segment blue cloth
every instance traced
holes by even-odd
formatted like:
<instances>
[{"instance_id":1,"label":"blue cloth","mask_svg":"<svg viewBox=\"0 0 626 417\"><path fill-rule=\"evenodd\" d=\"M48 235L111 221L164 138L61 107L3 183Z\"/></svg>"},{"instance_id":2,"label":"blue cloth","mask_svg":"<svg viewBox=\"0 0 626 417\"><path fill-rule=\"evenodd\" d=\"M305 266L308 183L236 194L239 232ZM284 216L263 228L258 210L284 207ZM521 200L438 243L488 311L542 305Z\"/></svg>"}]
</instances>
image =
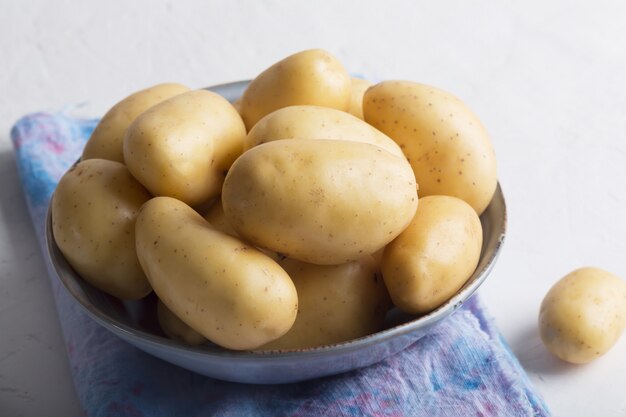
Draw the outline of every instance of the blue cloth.
<instances>
[{"instance_id":1,"label":"blue cloth","mask_svg":"<svg viewBox=\"0 0 626 417\"><path fill-rule=\"evenodd\" d=\"M159 360L127 344L91 320L71 297L54 274L50 276L77 394L87 417L119 416L131 417L182 416L346 416L374 415L381 416L548 416L549 412L478 299L474 297L463 308L434 328L429 334L400 353L378 364L340 375L293 384L262 386L223 382L199 375ZM45 214L50 197L60 177L78 157L97 120L79 120L66 115L38 113L24 117L16 123L11 133L22 183L36 232L42 246Z\"/></svg>"}]
</instances>

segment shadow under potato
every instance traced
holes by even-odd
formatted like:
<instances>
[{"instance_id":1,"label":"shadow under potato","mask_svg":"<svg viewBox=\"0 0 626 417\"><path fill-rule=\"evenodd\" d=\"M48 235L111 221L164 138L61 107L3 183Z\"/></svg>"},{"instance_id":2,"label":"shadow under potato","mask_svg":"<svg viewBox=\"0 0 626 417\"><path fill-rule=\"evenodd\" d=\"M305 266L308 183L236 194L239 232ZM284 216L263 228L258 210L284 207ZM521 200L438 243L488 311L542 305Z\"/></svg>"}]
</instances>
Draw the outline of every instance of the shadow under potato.
<instances>
[{"instance_id":1,"label":"shadow under potato","mask_svg":"<svg viewBox=\"0 0 626 417\"><path fill-rule=\"evenodd\" d=\"M524 369L531 374L543 376L557 375L576 372L583 366L568 363L558 358L548 351L541 339L537 322L529 320L525 328L521 328L516 334L507 340L514 354L516 355Z\"/></svg>"}]
</instances>

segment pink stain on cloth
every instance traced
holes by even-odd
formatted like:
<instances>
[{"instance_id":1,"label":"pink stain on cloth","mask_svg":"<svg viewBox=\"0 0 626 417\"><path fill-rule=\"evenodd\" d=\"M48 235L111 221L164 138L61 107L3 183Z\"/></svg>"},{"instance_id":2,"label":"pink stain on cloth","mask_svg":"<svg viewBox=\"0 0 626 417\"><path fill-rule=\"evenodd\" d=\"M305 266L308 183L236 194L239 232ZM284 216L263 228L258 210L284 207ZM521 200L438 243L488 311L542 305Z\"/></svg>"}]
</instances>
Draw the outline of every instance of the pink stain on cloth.
<instances>
[{"instance_id":1,"label":"pink stain on cloth","mask_svg":"<svg viewBox=\"0 0 626 417\"><path fill-rule=\"evenodd\" d=\"M476 297L421 339L400 353L378 364L343 374L294 384L260 386L225 382L198 375L155 358L129 345L91 320L53 274L49 274L65 339L77 394L87 417L119 416L182 416L186 417L207 416L397 416L459 417L480 416L550 416L549 411L500 335L485 309ZM77 119L63 113L39 113L22 117L10 131L23 187L37 236L43 246L44 219L50 197L60 177L78 158L97 121Z\"/></svg>"}]
</instances>

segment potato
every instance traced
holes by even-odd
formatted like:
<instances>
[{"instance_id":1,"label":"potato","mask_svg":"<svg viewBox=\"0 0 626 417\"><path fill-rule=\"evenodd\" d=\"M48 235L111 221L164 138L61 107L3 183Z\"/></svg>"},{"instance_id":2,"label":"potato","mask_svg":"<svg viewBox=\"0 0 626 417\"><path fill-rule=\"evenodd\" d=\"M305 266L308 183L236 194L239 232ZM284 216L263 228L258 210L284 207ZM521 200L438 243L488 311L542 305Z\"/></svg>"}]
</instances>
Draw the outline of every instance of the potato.
<instances>
[{"instance_id":1,"label":"potato","mask_svg":"<svg viewBox=\"0 0 626 417\"><path fill-rule=\"evenodd\" d=\"M217 230L221 232L229 235L235 237L239 237L236 231L232 227L229 222L224 213L221 201L221 198L217 198L211 205L203 216L206 221L213 227Z\"/></svg>"},{"instance_id":2,"label":"potato","mask_svg":"<svg viewBox=\"0 0 626 417\"><path fill-rule=\"evenodd\" d=\"M135 238L134 229L136 216L142 204L150 199L149 193L131 175L127 168L121 163L102 159L88 159L77 164L62 177L54 193L52 200L52 220L54 239L66 259L81 277L102 291L122 299L139 299L151 292L151 288L139 264L135 250Z\"/></svg>"},{"instance_id":3,"label":"potato","mask_svg":"<svg viewBox=\"0 0 626 417\"><path fill-rule=\"evenodd\" d=\"M426 85L405 81L386 81L371 87L365 93L363 106L365 121L377 128L397 142L403 150L412 165L416 179L420 186L420 195L449 195L464 199L481 215L490 202L497 185L496 158L488 134L480 121L463 102L448 93Z\"/></svg>"},{"instance_id":4,"label":"potato","mask_svg":"<svg viewBox=\"0 0 626 417\"><path fill-rule=\"evenodd\" d=\"M416 214L411 223L398 237L385 248L382 261L382 271L384 280L394 304L400 309L411 314L426 313L435 309L455 294L472 275L478 264L482 243L482 227L476 212L466 203L458 198L447 196L430 196L420 198Z\"/></svg>"},{"instance_id":5,"label":"potato","mask_svg":"<svg viewBox=\"0 0 626 417\"><path fill-rule=\"evenodd\" d=\"M319 49L313 49L300 52L290 56L276 63L257 76L249 85L242 96L240 108L247 129L249 130L264 116L283 107L306 104L334 108L345 111L349 108L351 89L351 83L350 78L343 66L338 60L326 51Z\"/></svg>"},{"instance_id":6,"label":"potato","mask_svg":"<svg viewBox=\"0 0 626 417\"><path fill-rule=\"evenodd\" d=\"M239 114L227 100L215 93L204 90L197 90L181 94L152 107L137 118L129 127L124 142L124 159L131 173L155 196L168 196L176 198L190 205L197 205L219 194L226 173L232 163L243 151L242 145L246 132Z\"/></svg>"},{"instance_id":7,"label":"potato","mask_svg":"<svg viewBox=\"0 0 626 417\"><path fill-rule=\"evenodd\" d=\"M157 315L159 324L164 333L170 338L176 341L192 346L196 346L205 343L207 339L186 324L181 320L160 300L158 300L157 307Z\"/></svg>"},{"instance_id":8,"label":"potato","mask_svg":"<svg viewBox=\"0 0 626 417\"><path fill-rule=\"evenodd\" d=\"M237 111L241 116L241 97L238 98L238 99L233 102L232 103L233 106Z\"/></svg>"},{"instance_id":9,"label":"potato","mask_svg":"<svg viewBox=\"0 0 626 417\"><path fill-rule=\"evenodd\" d=\"M136 247L139 260L156 294L171 311L185 323L214 343L227 348L239 350L253 349L281 336L289 330L295 320L298 303L297 294L293 283L285 271L274 261L259 251L238 239L213 229L199 214L181 201L167 197L156 197L144 204L137 218L136 229Z\"/></svg>"},{"instance_id":10,"label":"potato","mask_svg":"<svg viewBox=\"0 0 626 417\"><path fill-rule=\"evenodd\" d=\"M564 361L581 364L589 362L605 354L616 343L626 326L626 282L611 273L598 268L585 267L574 271L557 282L549 291L542 302L539 315L539 326L541 338L549 351Z\"/></svg>"},{"instance_id":11,"label":"potato","mask_svg":"<svg viewBox=\"0 0 626 417\"><path fill-rule=\"evenodd\" d=\"M85 146L82 155L82 160L97 158L110 160L124 163L123 150L123 141L126 130L135 118L152 106L174 96L190 90L186 86L175 83L163 83L137 92L124 99L111 108L99 122Z\"/></svg>"},{"instance_id":12,"label":"potato","mask_svg":"<svg viewBox=\"0 0 626 417\"><path fill-rule=\"evenodd\" d=\"M217 199L209 208L203 216L212 227L219 231L234 237L241 238L232 227L225 215L222 206L221 199ZM284 255L262 248L256 248L275 261L279 261L285 258Z\"/></svg>"},{"instance_id":13,"label":"potato","mask_svg":"<svg viewBox=\"0 0 626 417\"><path fill-rule=\"evenodd\" d=\"M349 107L348 112L362 120L364 119L363 110L363 99L365 91L373 84L371 82L360 78L352 77L351 80L351 98Z\"/></svg>"},{"instance_id":14,"label":"potato","mask_svg":"<svg viewBox=\"0 0 626 417\"><path fill-rule=\"evenodd\" d=\"M264 117L250 130L244 142L244 150L249 149L262 143L283 139L323 139L342 140L369 143L384 149L389 152L404 158L404 154L398 145L391 139L373 127L361 120L347 113L335 109L306 105L286 107L275 111Z\"/></svg>"},{"instance_id":15,"label":"potato","mask_svg":"<svg viewBox=\"0 0 626 417\"><path fill-rule=\"evenodd\" d=\"M291 277L298 293L299 305L296 320L291 329L280 338L259 349L299 349L339 343L365 336L381 330L386 313L390 305L389 296L382 280L378 274L376 264L370 255L357 261L339 265L326 266L310 264L290 259L285 259L279 263Z\"/></svg>"},{"instance_id":16,"label":"potato","mask_svg":"<svg viewBox=\"0 0 626 417\"><path fill-rule=\"evenodd\" d=\"M327 140L279 140L260 145L244 153L232 166L225 180L222 195L223 208L229 222L238 234L255 245L310 263L330 265L348 262L375 252L397 236L410 222L417 206L417 193L415 180L410 166L406 160L369 144L354 142Z\"/></svg>"}]
</instances>

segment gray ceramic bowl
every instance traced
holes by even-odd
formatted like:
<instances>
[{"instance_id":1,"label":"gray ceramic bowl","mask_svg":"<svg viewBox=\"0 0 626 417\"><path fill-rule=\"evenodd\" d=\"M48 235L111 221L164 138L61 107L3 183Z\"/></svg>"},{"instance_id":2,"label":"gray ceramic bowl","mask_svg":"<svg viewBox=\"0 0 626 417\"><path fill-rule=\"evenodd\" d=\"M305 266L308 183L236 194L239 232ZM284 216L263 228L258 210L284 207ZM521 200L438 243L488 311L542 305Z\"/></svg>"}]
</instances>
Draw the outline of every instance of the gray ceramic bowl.
<instances>
[{"instance_id":1,"label":"gray ceramic bowl","mask_svg":"<svg viewBox=\"0 0 626 417\"><path fill-rule=\"evenodd\" d=\"M429 328L456 311L477 289L485 280L493 267L504 239L506 226L506 205L499 185L492 200L481 218L483 229L483 244L481 256L477 269L461 290L447 302L431 313L420 317L403 314L395 309L388 314L385 330L362 338L338 344L303 350L258 352L252 351L232 351L208 344L198 347L189 347L166 338L160 330L156 318L156 296L150 296L138 301L120 301L100 291L81 279L66 261L53 239L50 211L47 218L46 235L47 255L62 282L91 318L127 342L152 355L195 372L211 377L229 381L262 384L288 383L341 373L376 363L400 351L425 335ZM233 101L240 96L248 82L243 81L208 88Z\"/></svg>"}]
</instances>

